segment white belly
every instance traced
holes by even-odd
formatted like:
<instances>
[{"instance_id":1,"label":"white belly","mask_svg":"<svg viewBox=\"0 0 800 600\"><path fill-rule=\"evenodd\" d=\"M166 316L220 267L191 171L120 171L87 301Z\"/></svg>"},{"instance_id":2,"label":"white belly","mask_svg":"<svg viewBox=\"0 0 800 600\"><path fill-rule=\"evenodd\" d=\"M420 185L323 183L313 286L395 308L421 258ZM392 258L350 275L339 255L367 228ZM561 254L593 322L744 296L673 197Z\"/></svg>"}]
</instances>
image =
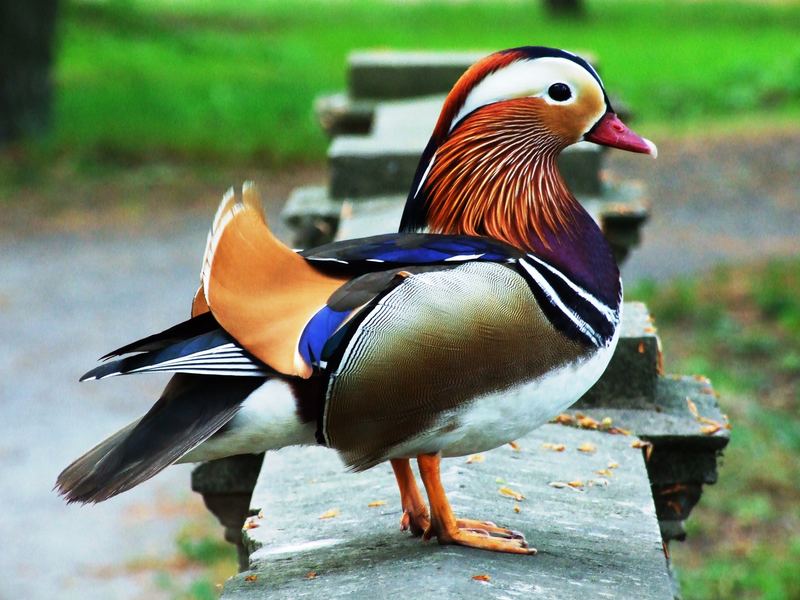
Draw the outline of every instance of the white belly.
<instances>
[{"instance_id":1,"label":"white belly","mask_svg":"<svg viewBox=\"0 0 800 600\"><path fill-rule=\"evenodd\" d=\"M578 400L600 377L605 370L615 349L618 339L618 333L608 346L601 349L589 357L508 390L479 397L464 407L447 413L440 418L436 425L425 433L395 448L391 453L391 458L412 457L422 453L441 452L443 456L461 456L490 450L521 437L554 417Z\"/></svg>"}]
</instances>

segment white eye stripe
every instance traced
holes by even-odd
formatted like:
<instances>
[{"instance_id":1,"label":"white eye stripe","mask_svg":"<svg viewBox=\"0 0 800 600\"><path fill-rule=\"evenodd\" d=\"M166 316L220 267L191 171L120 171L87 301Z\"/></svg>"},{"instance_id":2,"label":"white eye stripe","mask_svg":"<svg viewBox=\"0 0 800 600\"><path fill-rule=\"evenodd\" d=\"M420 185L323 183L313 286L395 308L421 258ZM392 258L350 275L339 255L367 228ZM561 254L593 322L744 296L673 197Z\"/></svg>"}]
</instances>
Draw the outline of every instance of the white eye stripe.
<instances>
[{"instance_id":1,"label":"white eye stripe","mask_svg":"<svg viewBox=\"0 0 800 600\"><path fill-rule=\"evenodd\" d=\"M462 106L450 124L451 131L465 116L483 106L514 98L541 97L552 104L564 105L576 101L580 89L595 88L600 97L604 97L602 88L593 75L580 65L568 59L556 57L545 57L536 59L523 59L510 64L488 75L475 85ZM571 99L561 102L554 101L547 95L549 87L556 82L568 84L572 93Z\"/></svg>"}]
</instances>

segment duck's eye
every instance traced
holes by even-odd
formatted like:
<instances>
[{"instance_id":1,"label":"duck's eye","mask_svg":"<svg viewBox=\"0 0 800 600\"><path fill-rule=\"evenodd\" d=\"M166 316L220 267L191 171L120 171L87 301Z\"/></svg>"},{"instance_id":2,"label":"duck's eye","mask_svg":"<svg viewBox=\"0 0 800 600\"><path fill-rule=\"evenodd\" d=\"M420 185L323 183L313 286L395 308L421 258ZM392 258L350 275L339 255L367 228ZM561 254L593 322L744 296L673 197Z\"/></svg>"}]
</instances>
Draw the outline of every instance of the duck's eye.
<instances>
[{"instance_id":1,"label":"duck's eye","mask_svg":"<svg viewBox=\"0 0 800 600\"><path fill-rule=\"evenodd\" d=\"M552 99L556 101L561 102L568 100L571 96L571 91L568 85L564 83L556 83L552 84L548 90L548 94Z\"/></svg>"}]
</instances>

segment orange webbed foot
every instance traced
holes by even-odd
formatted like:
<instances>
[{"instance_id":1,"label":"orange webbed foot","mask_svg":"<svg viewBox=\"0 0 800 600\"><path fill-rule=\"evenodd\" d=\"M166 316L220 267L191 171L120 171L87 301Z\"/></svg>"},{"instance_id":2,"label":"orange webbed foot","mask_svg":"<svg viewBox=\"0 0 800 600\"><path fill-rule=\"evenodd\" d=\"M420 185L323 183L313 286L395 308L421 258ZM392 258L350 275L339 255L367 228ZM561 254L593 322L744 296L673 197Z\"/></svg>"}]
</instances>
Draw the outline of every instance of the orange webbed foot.
<instances>
[{"instance_id":1,"label":"orange webbed foot","mask_svg":"<svg viewBox=\"0 0 800 600\"><path fill-rule=\"evenodd\" d=\"M491 522L468 519L456 519L453 513L442 486L439 473L440 459L439 454L418 455L418 463L421 477L427 491L430 505L430 525L423 534L423 539L428 540L435 536L440 544L456 544L490 551L531 555L538 553L535 548L530 548L522 533L500 527Z\"/></svg>"},{"instance_id":2,"label":"orange webbed foot","mask_svg":"<svg viewBox=\"0 0 800 600\"><path fill-rule=\"evenodd\" d=\"M529 555L536 555L537 549L528 546L527 542L521 534L507 530L512 537L506 537L506 535L492 535L486 529L460 528L441 528L437 530L432 527L425 532L423 539L429 539L435 536L439 544L453 544L491 551Z\"/></svg>"}]
</instances>

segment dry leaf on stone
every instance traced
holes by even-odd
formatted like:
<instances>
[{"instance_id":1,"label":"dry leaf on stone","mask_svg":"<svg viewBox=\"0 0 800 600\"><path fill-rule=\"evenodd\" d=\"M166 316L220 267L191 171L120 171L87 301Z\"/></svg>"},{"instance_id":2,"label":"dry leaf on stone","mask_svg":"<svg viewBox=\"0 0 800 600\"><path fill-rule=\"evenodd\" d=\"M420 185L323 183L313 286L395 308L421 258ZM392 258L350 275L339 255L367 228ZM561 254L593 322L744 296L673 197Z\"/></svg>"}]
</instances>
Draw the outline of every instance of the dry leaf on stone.
<instances>
[{"instance_id":1,"label":"dry leaf on stone","mask_svg":"<svg viewBox=\"0 0 800 600\"><path fill-rule=\"evenodd\" d=\"M485 458L484 455L480 454L473 454L468 457L466 461L467 464L480 463L484 462Z\"/></svg>"},{"instance_id":2,"label":"dry leaf on stone","mask_svg":"<svg viewBox=\"0 0 800 600\"><path fill-rule=\"evenodd\" d=\"M565 425L573 425L575 422L575 418L565 413L561 413L550 421L553 423Z\"/></svg>"},{"instance_id":3,"label":"dry leaf on stone","mask_svg":"<svg viewBox=\"0 0 800 600\"><path fill-rule=\"evenodd\" d=\"M245 521L242 529L244 530L248 530L260 527L260 524L258 523L251 517L252 518L249 518Z\"/></svg>"},{"instance_id":4,"label":"dry leaf on stone","mask_svg":"<svg viewBox=\"0 0 800 600\"><path fill-rule=\"evenodd\" d=\"M253 574L245 576L244 580L247 582L254 582L258 579L258 575L256 574Z\"/></svg>"},{"instance_id":5,"label":"dry leaf on stone","mask_svg":"<svg viewBox=\"0 0 800 600\"><path fill-rule=\"evenodd\" d=\"M631 442L631 447L640 449L644 449L645 453L645 460L649 461L652 454L653 448L653 443L649 442L638 439Z\"/></svg>"},{"instance_id":6,"label":"dry leaf on stone","mask_svg":"<svg viewBox=\"0 0 800 600\"><path fill-rule=\"evenodd\" d=\"M484 582L488 582L492 579L489 575L485 574L478 574L472 576L472 579L477 581Z\"/></svg>"},{"instance_id":7,"label":"dry leaf on stone","mask_svg":"<svg viewBox=\"0 0 800 600\"><path fill-rule=\"evenodd\" d=\"M318 517L320 519L329 519L337 517L340 513L338 509L330 509Z\"/></svg>"},{"instance_id":8,"label":"dry leaf on stone","mask_svg":"<svg viewBox=\"0 0 800 600\"><path fill-rule=\"evenodd\" d=\"M577 451L584 453L593 453L597 451L597 447L593 444L588 442L585 442L579 446L578 445Z\"/></svg>"},{"instance_id":9,"label":"dry leaf on stone","mask_svg":"<svg viewBox=\"0 0 800 600\"><path fill-rule=\"evenodd\" d=\"M314 579L317 577L317 573L315 571L311 571L307 573L305 577L307 579Z\"/></svg>"},{"instance_id":10,"label":"dry leaf on stone","mask_svg":"<svg viewBox=\"0 0 800 600\"><path fill-rule=\"evenodd\" d=\"M386 505L386 501L382 500L376 500L378 501L373 501L369 503L368 502L368 507L372 508Z\"/></svg>"},{"instance_id":11,"label":"dry leaf on stone","mask_svg":"<svg viewBox=\"0 0 800 600\"><path fill-rule=\"evenodd\" d=\"M691 413L695 418L699 418L699 412L695 403L688 397L686 397L687 407L688 405L689 410Z\"/></svg>"},{"instance_id":12,"label":"dry leaf on stone","mask_svg":"<svg viewBox=\"0 0 800 600\"><path fill-rule=\"evenodd\" d=\"M542 448L556 452L563 452L567 447L563 444L559 444L546 442L542 444Z\"/></svg>"},{"instance_id":13,"label":"dry leaf on stone","mask_svg":"<svg viewBox=\"0 0 800 600\"><path fill-rule=\"evenodd\" d=\"M517 501L522 501L525 497L524 495L510 488L504 486L498 490L501 495L512 498Z\"/></svg>"}]
</instances>

